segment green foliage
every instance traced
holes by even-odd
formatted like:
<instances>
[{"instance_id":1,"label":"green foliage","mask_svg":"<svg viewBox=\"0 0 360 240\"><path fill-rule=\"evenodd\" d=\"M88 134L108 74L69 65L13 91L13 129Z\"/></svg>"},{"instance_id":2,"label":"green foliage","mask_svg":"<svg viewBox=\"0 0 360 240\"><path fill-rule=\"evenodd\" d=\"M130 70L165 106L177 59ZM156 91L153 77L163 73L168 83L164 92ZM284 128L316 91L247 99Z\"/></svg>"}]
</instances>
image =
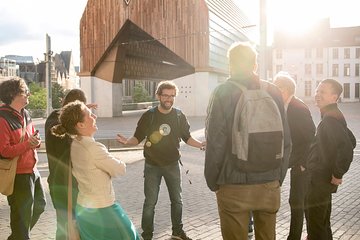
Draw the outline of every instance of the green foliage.
<instances>
[{"instance_id":1,"label":"green foliage","mask_svg":"<svg viewBox=\"0 0 360 240\"><path fill-rule=\"evenodd\" d=\"M29 87L31 94L29 98L29 105L28 103L27 108L31 113L32 117L40 117L44 114L45 114L47 106L47 93L46 89L35 83L30 83ZM61 104L63 99L65 95L65 91L62 87L62 86L57 83L53 83L52 88L52 108L54 109L61 108Z\"/></svg>"},{"instance_id":2,"label":"green foliage","mask_svg":"<svg viewBox=\"0 0 360 240\"><path fill-rule=\"evenodd\" d=\"M144 84L143 84L139 82L135 83L133 95L133 102L137 103L140 102L147 102L152 100L152 99L147 90L145 89Z\"/></svg>"},{"instance_id":3,"label":"green foliage","mask_svg":"<svg viewBox=\"0 0 360 240\"><path fill-rule=\"evenodd\" d=\"M65 97L65 91L61 85L57 83L53 83L52 88L52 107L53 109L57 109L61 108L63 98Z\"/></svg>"},{"instance_id":4,"label":"green foliage","mask_svg":"<svg viewBox=\"0 0 360 240\"><path fill-rule=\"evenodd\" d=\"M39 87L35 84L33 83L29 86L31 94L29 98L29 103L27 106L27 108L32 110L39 109L46 109L46 89L44 88Z\"/></svg>"}]
</instances>

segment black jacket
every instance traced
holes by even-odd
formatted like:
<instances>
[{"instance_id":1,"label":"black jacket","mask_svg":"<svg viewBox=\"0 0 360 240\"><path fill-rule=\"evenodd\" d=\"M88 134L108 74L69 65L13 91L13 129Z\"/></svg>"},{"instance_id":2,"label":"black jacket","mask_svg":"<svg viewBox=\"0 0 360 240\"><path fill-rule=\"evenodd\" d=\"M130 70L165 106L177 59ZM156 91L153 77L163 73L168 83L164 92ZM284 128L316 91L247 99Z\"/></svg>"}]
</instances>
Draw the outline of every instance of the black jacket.
<instances>
[{"instance_id":1,"label":"black jacket","mask_svg":"<svg viewBox=\"0 0 360 240\"><path fill-rule=\"evenodd\" d=\"M333 174L334 177L341 179L348 170L353 158L353 150L356 145L356 140L353 134L347 127L346 121L342 113L339 109L336 103L335 104L331 104L321 109L321 119L322 119L317 128L316 136L314 145L312 147L312 153L309 158L308 163L308 168L313 174L313 176L326 182L330 182Z\"/></svg>"},{"instance_id":2,"label":"black jacket","mask_svg":"<svg viewBox=\"0 0 360 240\"><path fill-rule=\"evenodd\" d=\"M289 163L289 167L296 168L301 166L306 167L306 162L308 155L311 143L313 142L316 128L311 115L309 109L303 101L294 96L290 101L287 110L287 117L290 130L292 144L292 148Z\"/></svg>"},{"instance_id":3,"label":"black jacket","mask_svg":"<svg viewBox=\"0 0 360 240\"><path fill-rule=\"evenodd\" d=\"M265 172L256 172L250 173L236 167L237 157L232 154L232 128L235 108L242 91L231 83L226 82L217 87L214 91L212 97L209 102L208 110L208 114L206 122L206 135L207 143L205 161L205 176L209 190L216 191L220 185L229 184L259 184L279 180L281 183L285 177L288 166L289 155L291 148L291 141L287 122L285 117L283 101L279 90L274 84L269 84L268 91L278 106L281 114L284 127L284 157L281 166L277 169ZM227 81L238 81L249 89L259 88L259 81L256 75L251 78L235 79L230 79Z\"/></svg>"},{"instance_id":4,"label":"black jacket","mask_svg":"<svg viewBox=\"0 0 360 240\"><path fill-rule=\"evenodd\" d=\"M56 125L60 123L58 118L59 116L59 110L54 110L47 119L45 123L45 139L47 158L48 158L49 172L48 181L50 192L55 209L63 208L67 209L67 195L68 179L70 155L71 138L68 136L61 138L54 136L51 132L51 128ZM72 177L73 193L73 209L76 204L76 200L78 192L77 182L75 178L76 177Z\"/></svg>"}]
</instances>

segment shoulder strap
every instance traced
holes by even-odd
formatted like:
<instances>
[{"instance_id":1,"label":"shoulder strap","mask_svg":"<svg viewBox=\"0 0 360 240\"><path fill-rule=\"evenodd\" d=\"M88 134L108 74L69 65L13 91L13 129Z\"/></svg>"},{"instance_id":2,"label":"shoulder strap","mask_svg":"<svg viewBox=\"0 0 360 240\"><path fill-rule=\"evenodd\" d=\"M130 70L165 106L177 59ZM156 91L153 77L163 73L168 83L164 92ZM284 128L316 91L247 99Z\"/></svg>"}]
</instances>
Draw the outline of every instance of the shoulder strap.
<instances>
[{"instance_id":1,"label":"shoulder strap","mask_svg":"<svg viewBox=\"0 0 360 240\"><path fill-rule=\"evenodd\" d=\"M247 88L243 85L235 81L226 81L236 86L237 87L243 92L247 90Z\"/></svg>"},{"instance_id":2,"label":"shoulder strap","mask_svg":"<svg viewBox=\"0 0 360 240\"><path fill-rule=\"evenodd\" d=\"M181 125L180 122L181 124L181 110L177 108L173 108L176 110L177 117L178 127L182 126Z\"/></svg>"},{"instance_id":3,"label":"shoulder strap","mask_svg":"<svg viewBox=\"0 0 360 240\"><path fill-rule=\"evenodd\" d=\"M26 117L24 115L24 122L22 130L22 134L20 139L20 143L24 141L26 129L27 127Z\"/></svg>"}]
</instances>

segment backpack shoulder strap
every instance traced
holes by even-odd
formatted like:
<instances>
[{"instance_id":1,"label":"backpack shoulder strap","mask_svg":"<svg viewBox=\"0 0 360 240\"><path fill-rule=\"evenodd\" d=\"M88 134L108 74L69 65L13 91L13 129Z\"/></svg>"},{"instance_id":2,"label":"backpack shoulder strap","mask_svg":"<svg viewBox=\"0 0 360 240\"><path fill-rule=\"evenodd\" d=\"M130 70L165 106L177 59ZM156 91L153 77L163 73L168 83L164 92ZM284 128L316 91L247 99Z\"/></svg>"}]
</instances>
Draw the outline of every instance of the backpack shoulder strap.
<instances>
[{"instance_id":1,"label":"backpack shoulder strap","mask_svg":"<svg viewBox=\"0 0 360 240\"><path fill-rule=\"evenodd\" d=\"M227 81L228 82L236 86L237 87L243 92L247 90L247 88L243 85L235 81L229 81L231 80Z\"/></svg>"},{"instance_id":2,"label":"backpack shoulder strap","mask_svg":"<svg viewBox=\"0 0 360 240\"><path fill-rule=\"evenodd\" d=\"M178 126L178 127L182 126L180 125L181 121L181 115L182 113L180 109L178 108L174 108L176 111Z\"/></svg>"}]
</instances>

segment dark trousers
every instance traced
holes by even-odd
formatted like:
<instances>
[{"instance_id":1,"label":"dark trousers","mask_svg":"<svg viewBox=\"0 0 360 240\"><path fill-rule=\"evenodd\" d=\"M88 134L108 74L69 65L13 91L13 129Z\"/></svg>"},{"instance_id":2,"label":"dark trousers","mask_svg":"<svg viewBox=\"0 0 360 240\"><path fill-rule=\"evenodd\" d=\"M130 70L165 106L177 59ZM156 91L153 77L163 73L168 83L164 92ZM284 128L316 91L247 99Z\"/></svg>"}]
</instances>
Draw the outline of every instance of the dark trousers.
<instances>
[{"instance_id":1,"label":"dark trousers","mask_svg":"<svg viewBox=\"0 0 360 240\"><path fill-rule=\"evenodd\" d=\"M57 225L56 234L56 240L67 240L67 230L68 218L67 214L68 200L68 186L59 184L58 184L53 183L49 184L50 193L54 208L55 208L56 212ZM73 217L75 220L75 213L76 201L78 193L77 187L75 187L74 186L72 195L73 199L72 205L73 209Z\"/></svg>"},{"instance_id":2,"label":"dark trousers","mask_svg":"<svg viewBox=\"0 0 360 240\"><path fill-rule=\"evenodd\" d=\"M308 175L306 171L301 171L299 166L291 169L290 176L290 191L289 202L291 210L291 214L290 229L289 234L287 240L300 240L301 238L303 227L303 223L305 212L305 199L307 190L308 180Z\"/></svg>"},{"instance_id":3,"label":"dark trousers","mask_svg":"<svg viewBox=\"0 0 360 240\"><path fill-rule=\"evenodd\" d=\"M12 195L8 196L8 202L10 206L10 220L11 234L8 238L8 240L23 240L30 239L30 231L34 226L38 220L40 216L44 211L46 203L44 190L41 181L40 173L37 171L31 174L17 174L15 178L14 191Z\"/></svg>"},{"instance_id":4,"label":"dark trousers","mask_svg":"<svg viewBox=\"0 0 360 240\"><path fill-rule=\"evenodd\" d=\"M309 185L307 197L307 201L308 223L307 227L308 229L308 240L333 240L330 220L331 213L332 203L332 198L333 186L329 182L316 180L317 181L312 180Z\"/></svg>"}]
</instances>

